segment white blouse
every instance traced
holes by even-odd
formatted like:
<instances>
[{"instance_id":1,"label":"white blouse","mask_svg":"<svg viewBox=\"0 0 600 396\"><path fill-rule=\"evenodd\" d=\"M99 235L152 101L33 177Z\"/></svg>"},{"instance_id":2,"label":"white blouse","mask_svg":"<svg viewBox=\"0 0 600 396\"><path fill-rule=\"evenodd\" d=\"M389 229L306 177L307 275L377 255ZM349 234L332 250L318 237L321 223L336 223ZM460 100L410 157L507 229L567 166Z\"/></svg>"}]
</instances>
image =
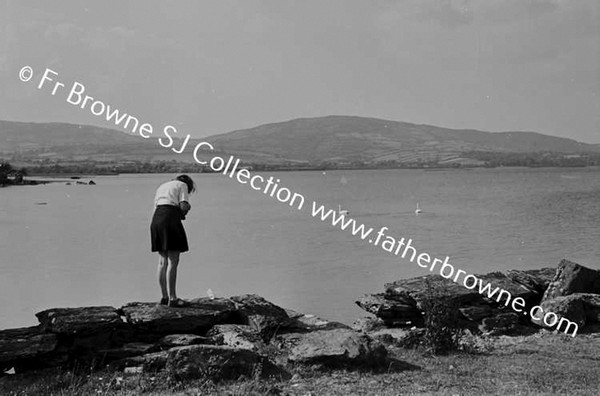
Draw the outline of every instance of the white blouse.
<instances>
[{"instance_id":1,"label":"white blouse","mask_svg":"<svg viewBox=\"0 0 600 396\"><path fill-rule=\"evenodd\" d=\"M154 201L155 207L159 205L167 205L178 206L180 202L184 201L189 202L188 187L185 183L178 180L173 180L160 185L156 191L155 197Z\"/></svg>"}]
</instances>

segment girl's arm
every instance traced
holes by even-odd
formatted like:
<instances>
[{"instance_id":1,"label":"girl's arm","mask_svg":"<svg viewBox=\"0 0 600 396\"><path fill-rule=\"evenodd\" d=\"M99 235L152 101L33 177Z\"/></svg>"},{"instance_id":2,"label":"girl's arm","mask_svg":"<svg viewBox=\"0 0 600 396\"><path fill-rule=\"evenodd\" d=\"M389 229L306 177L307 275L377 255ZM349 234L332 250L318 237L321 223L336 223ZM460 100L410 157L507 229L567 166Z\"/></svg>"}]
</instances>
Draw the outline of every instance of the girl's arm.
<instances>
[{"instance_id":1,"label":"girl's arm","mask_svg":"<svg viewBox=\"0 0 600 396\"><path fill-rule=\"evenodd\" d=\"M183 218L185 218L185 217L191 208L191 205L186 201L182 201L179 203L179 207L181 211Z\"/></svg>"}]
</instances>

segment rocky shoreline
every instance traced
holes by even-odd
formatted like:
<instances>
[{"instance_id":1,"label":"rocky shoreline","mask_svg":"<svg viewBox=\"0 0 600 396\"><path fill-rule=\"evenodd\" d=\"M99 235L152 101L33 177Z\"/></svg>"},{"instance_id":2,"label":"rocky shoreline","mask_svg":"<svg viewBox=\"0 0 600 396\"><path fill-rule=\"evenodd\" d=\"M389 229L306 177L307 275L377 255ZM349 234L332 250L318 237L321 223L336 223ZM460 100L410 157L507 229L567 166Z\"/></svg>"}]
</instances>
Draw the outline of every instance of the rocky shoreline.
<instances>
[{"instance_id":1,"label":"rocky shoreline","mask_svg":"<svg viewBox=\"0 0 600 396\"><path fill-rule=\"evenodd\" d=\"M77 367L106 368L130 373L167 372L182 380L198 378L236 379L242 376L284 379L289 378L296 367L339 368L354 370L404 370L411 365L391 357L388 347L401 345L408 338L421 336L427 298L432 290L444 292L434 295L456 307L460 313L460 326L472 333L488 335L523 334L539 331L541 325L519 315L474 291L432 275L386 283L384 293L370 294L358 299L357 304L375 317L357 321L353 327L284 309L256 295L246 295L215 299L199 298L192 300L190 306L182 308L170 308L157 303L133 302L118 308L107 306L50 309L37 313L38 326L0 331L0 375L13 372L17 374L58 367L67 370ZM487 281L525 299L529 306L537 304L577 323L582 331L597 331L600 318L600 272L563 259L557 269L544 268L540 270L497 272L481 276Z\"/></svg>"},{"instance_id":2,"label":"rocky shoreline","mask_svg":"<svg viewBox=\"0 0 600 396\"><path fill-rule=\"evenodd\" d=\"M376 316L377 320L365 320L362 326L367 329L380 328L422 328L427 300L444 300L459 311L458 319L460 327L483 335L512 335L529 334L536 331L541 327L552 329L557 328L529 316L527 311L518 315L511 307L504 304L504 299L499 302L479 293L477 287L471 290L438 275L429 275L421 277L401 280L386 284L384 293L368 294L355 301L357 305L366 311ZM528 309L539 305L546 312L552 312L577 324L579 331L594 332L600 330L600 272L563 259L556 268L545 268L534 270L510 270L505 273L495 272L476 276L485 283L489 282L493 287L508 291L513 299L519 297L523 299Z\"/></svg>"},{"instance_id":3,"label":"rocky shoreline","mask_svg":"<svg viewBox=\"0 0 600 396\"><path fill-rule=\"evenodd\" d=\"M289 368L294 365L312 365L353 368L387 366L394 363L386 359L387 352L384 346L370 337L343 324L329 321L283 309L256 295L245 295L228 298L200 298L192 300L188 308L171 308L155 303L129 303L120 308L106 306L96 307L50 309L36 314L40 324L34 327L0 331L0 368L2 372L13 369L16 374L51 367L73 368L76 364L100 368L108 367L129 372L155 372L167 370L183 380L207 376L222 379L234 379L242 375L285 378L290 376Z\"/></svg>"}]
</instances>

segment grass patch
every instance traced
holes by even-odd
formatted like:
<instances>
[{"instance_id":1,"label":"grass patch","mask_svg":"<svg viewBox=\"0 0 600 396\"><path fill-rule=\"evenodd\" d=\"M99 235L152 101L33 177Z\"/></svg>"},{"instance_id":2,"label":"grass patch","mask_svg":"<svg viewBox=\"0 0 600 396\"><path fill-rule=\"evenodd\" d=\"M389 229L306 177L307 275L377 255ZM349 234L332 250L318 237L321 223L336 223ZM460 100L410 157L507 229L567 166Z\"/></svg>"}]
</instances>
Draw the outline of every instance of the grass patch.
<instances>
[{"instance_id":1,"label":"grass patch","mask_svg":"<svg viewBox=\"0 0 600 396\"><path fill-rule=\"evenodd\" d=\"M421 309L425 312L424 318L425 332L423 338L423 344L431 353L438 354L446 354L459 349L459 342L462 331L459 325L459 319L461 315L456 305L452 303L451 296L443 286L434 287L428 279L425 282L427 290Z\"/></svg>"}]
</instances>

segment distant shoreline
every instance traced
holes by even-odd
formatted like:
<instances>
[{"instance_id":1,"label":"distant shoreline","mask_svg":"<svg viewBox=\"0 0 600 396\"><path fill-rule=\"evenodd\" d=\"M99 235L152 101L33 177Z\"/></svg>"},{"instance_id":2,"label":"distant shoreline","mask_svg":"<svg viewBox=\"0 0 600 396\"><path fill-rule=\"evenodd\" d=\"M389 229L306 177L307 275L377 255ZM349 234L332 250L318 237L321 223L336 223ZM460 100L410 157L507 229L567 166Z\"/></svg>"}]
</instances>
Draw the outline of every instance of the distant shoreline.
<instances>
[{"instance_id":1,"label":"distant shoreline","mask_svg":"<svg viewBox=\"0 0 600 396\"><path fill-rule=\"evenodd\" d=\"M346 167L342 166L333 168L307 167L279 166L272 166L258 167L258 169L249 169L253 172L298 172L296 171L311 172L346 171L361 170L410 170L443 171L453 170L462 171L469 171L479 169L584 169L600 169L599 165L590 165L588 166L500 166L496 167L478 166L463 166L459 167L441 166L425 166L417 167L413 166L399 167ZM170 170L149 172L144 170L138 171L131 171L107 172L103 171L95 172L87 171L84 173L67 172L63 173L59 172L47 173L31 172L29 177L45 178L52 179L59 178L63 181L67 181L79 178L88 178L100 176L116 176L124 174L166 174L181 173L200 174L204 173L209 174L215 174L216 172L205 170L186 170L168 169ZM34 180L30 179L29 181L35 181L44 182L44 180ZM49 180L46 182L55 182L55 180Z\"/></svg>"},{"instance_id":2,"label":"distant shoreline","mask_svg":"<svg viewBox=\"0 0 600 396\"><path fill-rule=\"evenodd\" d=\"M15 183L11 182L0 186L1 187L30 186L43 185L53 183L64 183L86 185L95 185L95 182L93 182L92 178L101 175L74 175L70 176L62 175L32 175L34 178L29 177L24 179L19 183ZM80 179L90 179L87 181L83 181Z\"/></svg>"},{"instance_id":3,"label":"distant shoreline","mask_svg":"<svg viewBox=\"0 0 600 396\"><path fill-rule=\"evenodd\" d=\"M51 183L56 181L47 180L27 179L19 183L8 183L0 185L0 188L7 187L20 186L24 186L39 185Z\"/></svg>"}]
</instances>

